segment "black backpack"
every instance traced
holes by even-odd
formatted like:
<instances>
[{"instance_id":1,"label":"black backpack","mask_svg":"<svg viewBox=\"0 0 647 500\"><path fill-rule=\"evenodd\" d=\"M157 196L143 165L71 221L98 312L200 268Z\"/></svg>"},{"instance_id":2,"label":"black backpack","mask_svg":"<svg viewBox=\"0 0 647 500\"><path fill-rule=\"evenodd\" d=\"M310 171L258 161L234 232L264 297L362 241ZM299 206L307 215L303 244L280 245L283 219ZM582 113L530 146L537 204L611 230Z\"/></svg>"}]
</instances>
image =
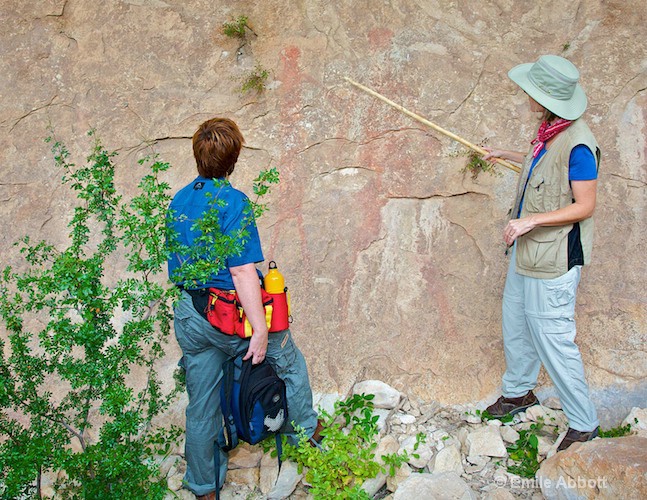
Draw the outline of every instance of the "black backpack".
<instances>
[{"instance_id":1,"label":"black backpack","mask_svg":"<svg viewBox=\"0 0 647 500\"><path fill-rule=\"evenodd\" d=\"M280 430L288 418L288 409L285 384L265 358L260 364L252 365L252 359L243 362L245 351L223 363L223 380L221 386L221 405L223 421L222 431L214 444L214 462L216 474L216 498L219 498L219 448L225 451L229 451L235 448L241 440L251 444L256 444L271 435L275 435L279 467L281 463L280 459L282 451Z\"/></svg>"},{"instance_id":2,"label":"black backpack","mask_svg":"<svg viewBox=\"0 0 647 500\"><path fill-rule=\"evenodd\" d=\"M223 365L223 379L221 387L221 404L223 419L223 430L219 438L219 445L225 452L235 448L240 440L252 444L256 444L271 435L277 435L281 428L288 418L288 410L285 384L266 359L253 366L251 358L243 362L244 352L226 361Z\"/></svg>"}]
</instances>

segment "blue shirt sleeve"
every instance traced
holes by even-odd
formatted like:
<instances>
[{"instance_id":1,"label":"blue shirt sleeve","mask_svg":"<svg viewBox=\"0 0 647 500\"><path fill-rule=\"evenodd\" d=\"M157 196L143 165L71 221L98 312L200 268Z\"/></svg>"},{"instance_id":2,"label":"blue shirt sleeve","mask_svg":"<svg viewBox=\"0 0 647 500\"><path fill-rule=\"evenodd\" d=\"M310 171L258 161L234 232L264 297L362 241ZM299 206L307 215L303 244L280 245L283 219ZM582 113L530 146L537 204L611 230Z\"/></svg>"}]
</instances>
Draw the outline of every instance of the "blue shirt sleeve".
<instances>
[{"instance_id":1,"label":"blue shirt sleeve","mask_svg":"<svg viewBox=\"0 0 647 500\"><path fill-rule=\"evenodd\" d=\"M593 180L597 179L597 168L596 161L591 150L585 144L580 144L572 149L569 161L569 181L580 181Z\"/></svg>"},{"instance_id":2,"label":"blue shirt sleeve","mask_svg":"<svg viewBox=\"0 0 647 500\"><path fill-rule=\"evenodd\" d=\"M240 197L232 197L230 204L225 211L225 220L223 230L224 233L230 235L237 235L241 229L247 233L243 240L243 247L240 255L232 255L227 258L227 268L252 263L262 262L264 258L258 231L252 212L251 204L245 194L239 193Z\"/></svg>"}]
</instances>

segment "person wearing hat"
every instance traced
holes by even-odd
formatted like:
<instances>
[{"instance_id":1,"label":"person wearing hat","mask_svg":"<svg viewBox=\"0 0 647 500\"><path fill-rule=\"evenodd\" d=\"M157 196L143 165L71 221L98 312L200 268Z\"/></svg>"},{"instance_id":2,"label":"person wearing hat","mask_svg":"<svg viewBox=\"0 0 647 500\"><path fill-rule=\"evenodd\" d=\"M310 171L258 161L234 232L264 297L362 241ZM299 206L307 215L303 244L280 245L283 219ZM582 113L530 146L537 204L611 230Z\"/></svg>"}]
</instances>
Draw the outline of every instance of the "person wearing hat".
<instances>
[{"instance_id":1,"label":"person wearing hat","mask_svg":"<svg viewBox=\"0 0 647 500\"><path fill-rule=\"evenodd\" d=\"M509 71L508 76L528 95L530 110L541 114L541 122L528 154L498 149L489 149L484 159L501 158L523 164L511 217L504 230L503 239L512 252L503 296L502 323L506 368L502 381L502 396L486 410L495 417L521 412L539 402L533 392L542 363L556 388L570 426L557 451L562 451L573 443L591 440L599 433L599 423L595 408L589 396L581 355L574 341L576 333L574 314L577 287L580 280L582 266L590 262L600 149L591 131L581 117L587 106L587 98L579 83L579 72L571 62L559 56L543 55L534 63L522 64Z\"/></svg>"}]
</instances>

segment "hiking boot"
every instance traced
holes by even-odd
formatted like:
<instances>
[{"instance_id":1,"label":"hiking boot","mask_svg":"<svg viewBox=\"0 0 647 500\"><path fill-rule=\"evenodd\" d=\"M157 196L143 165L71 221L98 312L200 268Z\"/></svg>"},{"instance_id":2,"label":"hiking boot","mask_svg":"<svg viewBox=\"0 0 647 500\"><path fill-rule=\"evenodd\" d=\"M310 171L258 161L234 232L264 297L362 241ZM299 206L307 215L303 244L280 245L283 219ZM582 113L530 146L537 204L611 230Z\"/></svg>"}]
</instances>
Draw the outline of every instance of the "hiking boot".
<instances>
[{"instance_id":1,"label":"hiking boot","mask_svg":"<svg viewBox=\"0 0 647 500\"><path fill-rule=\"evenodd\" d=\"M321 435L321 432L324 428L322 423L321 420L317 420L317 426L313 434L310 439L310 442L311 446L316 447L320 447L320 443L324 438L325 437Z\"/></svg>"},{"instance_id":2,"label":"hiking boot","mask_svg":"<svg viewBox=\"0 0 647 500\"><path fill-rule=\"evenodd\" d=\"M525 396L514 398L506 398L502 396L493 404L486 408L486 411L495 418L499 418L509 414L513 415L525 410L530 407L540 403L532 391L529 391Z\"/></svg>"},{"instance_id":3,"label":"hiking boot","mask_svg":"<svg viewBox=\"0 0 647 500\"><path fill-rule=\"evenodd\" d=\"M215 500L216 496L215 491L214 491L207 494L199 496L196 495L196 499L199 500Z\"/></svg>"},{"instance_id":4,"label":"hiking boot","mask_svg":"<svg viewBox=\"0 0 647 500\"><path fill-rule=\"evenodd\" d=\"M571 445L576 442L586 442L591 440L598 436L599 431L599 427L589 432L581 432L574 429L569 428L565 436L557 448L557 453L566 449Z\"/></svg>"}]
</instances>

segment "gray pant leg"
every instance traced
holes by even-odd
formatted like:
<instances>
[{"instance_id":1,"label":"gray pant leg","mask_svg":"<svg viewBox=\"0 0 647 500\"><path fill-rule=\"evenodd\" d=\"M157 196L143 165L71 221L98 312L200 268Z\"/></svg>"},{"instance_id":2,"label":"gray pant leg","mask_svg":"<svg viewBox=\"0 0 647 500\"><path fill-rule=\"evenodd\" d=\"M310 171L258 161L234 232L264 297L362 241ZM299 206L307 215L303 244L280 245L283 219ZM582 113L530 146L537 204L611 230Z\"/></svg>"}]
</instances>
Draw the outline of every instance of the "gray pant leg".
<instances>
[{"instance_id":1,"label":"gray pant leg","mask_svg":"<svg viewBox=\"0 0 647 500\"><path fill-rule=\"evenodd\" d=\"M214 442L221 429L220 389L223 362L244 347L242 339L234 336L227 336L216 331L196 312L189 295L184 292L182 298L174 308L176 338L183 352L186 371L186 383L189 401L186 411L186 450L187 470L184 478L186 487L197 495L203 495L216 490L214 467ZM226 452L220 451L220 487L225 483L228 459Z\"/></svg>"},{"instance_id":2,"label":"gray pant leg","mask_svg":"<svg viewBox=\"0 0 647 500\"><path fill-rule=\"evenodd\" d=\"M298 436L291 423L304 428L308 436L312 436L317 426L317 414L313 409L312 393L309 381L305 359L300 351L293 342L290 330L280 332L270 333L267 354L267 359L274 368L278 376L283 379L286 385L286 393L288 404L288 420L280 432L286 435L291 444L298 445Z\"/></svg>"},{"instance_id":3,"label":"gray pant leg","mask_svg":"<svg viewBox=\"0 0 647 500\"><path fill-rule=\"evenodd\" d=\"M569 420L569 426L579 431L586 432L594 430L599 424L595 408L590 398L580 351L574 341L576 336L575 313L576 292L580 280L581 266L576 266L559 278L544 280L534 280L529 278L526 309L530 328L539 356L557 390L565 413Z\"/></svg>"},{"instance_id":4,"label":"gray pant leg","mask_svg":"<svg viewBox=\"0 0 647 500\"><path fill-rule=\"evenodd\" d=\"M512 250L503 296L502 313L502 326L505 356L506 360L506 370L502 379L502 395L509 398L522 397L529 391L535 388L540 367L540 362L527 322L525 311L525 277L516 273L515 267L516 255L516 244Z\"/></svg>"}]
</instances>

